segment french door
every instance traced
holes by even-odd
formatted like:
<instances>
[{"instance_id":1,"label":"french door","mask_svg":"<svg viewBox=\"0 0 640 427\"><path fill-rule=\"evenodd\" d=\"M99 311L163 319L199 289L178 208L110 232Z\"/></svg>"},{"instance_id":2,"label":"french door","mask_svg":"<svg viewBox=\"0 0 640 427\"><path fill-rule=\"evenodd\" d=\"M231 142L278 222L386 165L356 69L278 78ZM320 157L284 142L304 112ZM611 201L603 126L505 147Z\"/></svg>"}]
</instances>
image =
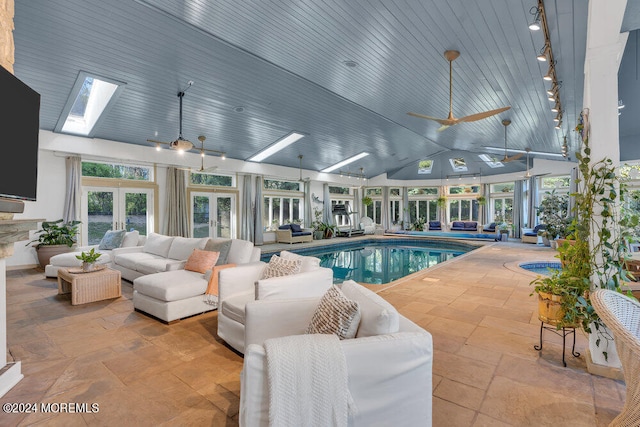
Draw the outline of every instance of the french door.
<instances>
[{"instance_id":1,"label":"french door","mask_svg":"<svg viewBox=\"0 0 640 427\"><path fill-rule=\"evenodd\" d=\"M117 230L124 229L128 231L138 230L141 235L146 235L153 230L153 189L117 187L83 187L82 202L82 238L83 244L93 245L99 243L107 230Z\"/></svg>"},{"instance_id":2,"label":"french door","mask_svg":"<svg viewBox=\"0 0 640 427\"><path fill-rule=\"evenodd\" d=\"M236 238L236 194L220 193L199 192L191 191L191 215L192 233L193 237L230 238Z\"/></svg>"}]
</instances>

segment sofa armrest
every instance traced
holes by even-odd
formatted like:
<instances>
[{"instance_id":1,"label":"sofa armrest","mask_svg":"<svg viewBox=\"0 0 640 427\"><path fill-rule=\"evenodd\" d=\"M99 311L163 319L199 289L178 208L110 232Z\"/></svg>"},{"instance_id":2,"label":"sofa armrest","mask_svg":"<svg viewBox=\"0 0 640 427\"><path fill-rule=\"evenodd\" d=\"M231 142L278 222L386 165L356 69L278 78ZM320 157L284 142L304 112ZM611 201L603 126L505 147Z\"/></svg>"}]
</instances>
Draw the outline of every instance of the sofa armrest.
<instances>
[{"instance_id":1,"label":"sofa armrest","mask_svg":"<svg viewBox=\"0 0 640 427\"><path fill-rule=\"evenodd\" d=\"M266 339L284 336L304 334L320 301L320 297L303 298L282 300L265 300L248 302L245 307L245 350L251 344L257 344L262 345Z\"/></svg>"},{"instance_id":2,"label":"sofa armrest","mask_svg":"<svg viewBox=\"0 0 640 427\"><path fill-rule=\"evenodd\" d=\"M115 258L115 256L120 254L129 253L143 252L143 246L134 246L132 247L116 248L111 251Z\"/></svg>"},{"instance_id":3,"label":"sofa armrest","mask_svg":"<svg viewBox=\"0 0 640 427\"><path fill-rule=\"evenodd\" d=\"M322 296L333 283L333 272L330 268L320 267L315 270L307 272L259 280L255 283L256 300L275 299L301 298Z\"/></svg>"},{"instance_id":4,"label":"sofa armrest","mask_svg":"<svg viewBox=\"0 0 640 427\"><path fill-rule=\"evenodd\" d=\"M265 262L259 261L253 263L245 264L231 268L220 270L219 277L218 297L220 304L224 299L233 295L247 292L255 290L255 282L259 280L263 272L267 265Z\"/></svg>"}]
</instances>

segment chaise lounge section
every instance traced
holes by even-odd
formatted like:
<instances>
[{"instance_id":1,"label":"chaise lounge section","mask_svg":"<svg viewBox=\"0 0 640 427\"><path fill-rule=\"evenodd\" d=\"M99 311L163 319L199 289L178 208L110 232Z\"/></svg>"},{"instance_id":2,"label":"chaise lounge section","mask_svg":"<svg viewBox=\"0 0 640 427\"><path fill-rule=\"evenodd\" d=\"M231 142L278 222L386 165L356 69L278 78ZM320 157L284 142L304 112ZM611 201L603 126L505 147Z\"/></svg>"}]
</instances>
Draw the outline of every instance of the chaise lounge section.
<instances>
[{"instance_id":1,"label":"chaise lounge section","mask_svg":"<svg viewBox=\"0 0 640 427\"><path fill-rule=\"evenodd\" d=\"M311 242L313 239L313 233L309 231L304 231L299 224L287 224L279 226L276 232L277 243L289 243L289 244L305 242Z\"/></svg>"}]
</instances>

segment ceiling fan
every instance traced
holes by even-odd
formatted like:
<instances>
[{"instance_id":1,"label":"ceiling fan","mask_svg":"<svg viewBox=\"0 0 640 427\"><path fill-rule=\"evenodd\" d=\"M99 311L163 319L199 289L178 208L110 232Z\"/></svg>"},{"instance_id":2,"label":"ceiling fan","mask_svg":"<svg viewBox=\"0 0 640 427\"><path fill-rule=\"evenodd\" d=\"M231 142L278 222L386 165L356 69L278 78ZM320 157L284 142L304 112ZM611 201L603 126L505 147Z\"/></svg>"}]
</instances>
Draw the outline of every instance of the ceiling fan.
<instances>
[{"instance_id":1,"label":"ceiling fan","mask_svg":"<svg viewBox=\"0 0 640 427\"><path fill-rule=\"evenodd\" d=\"M436 131L440 132L450 127L463 122L471 122L476 121L493 116L509 109L510 109L510 106L474 114L459 118L454 118L452 110L452 62L459 57L460 52L453 50L448 50L444 52L444 56L449 62L449 95L450 100L449 105L449 114L447 119L442 119L415 113L409 112L408 115L435 121L443 125Z\"/></svg>"},{"instance_id":2,"label":"ceiling fan","mask_svg":"<svg viewBox=\"0 0 640 427\"><path fill-rule=\"evenodd\" d=\"M172 149L177 150L181 152L188 151L194 148L193 143L188 140L183 138L182 131L183 113L182 104L183 98L185 94L186 89L178 93L179 101L179 135L177 139L168 143L166 142L149 139L147 141L156 143L157 144L163 144L168 145ZM194 83L189 80L187 89Z\"/></svg>"},{"instance_id":3,"label":"ceiling fan","mask_svg":"<svg viewBox=\"0 0 640 427\"><path fill-rule=\"evenodd\" d=\"M298 155L300 167L299 165L299 169L300 173L298 182L306 182L310 181L310 177L307 177L303 178L302 175L302 161L303 155L301 154L299 155Z\"/></svg>"},{"instance_id":4,"label":"ceiling fan","mask_svg":"<svg viewBox=\"0 0 640 427\"><path fill-rule=\"evenodd\" d=\"M523 156L523 153L518 153L510 157L508 156L507 149L507 127L511 124L511 120L507 119L503 119L502 122L503 125L505 130L505 151L503 159L499 160L503 163L505 163L516 160Z\"/></svg>"},{"instance_id":5,"label":"ceiling fan","mask_svg":"<svg viewBox=\"0 0 640 427\"><path fill-rule=\"evenodd\" d=\"M204 167L204 160L206 151L210 151L205 149L204 148L204 142L207 138L201 134L198 139L201 143L200 153L201 159L201 165L199 169L195 169L194 167L176 167L176 169L183 170L200 173L208 173L213 172L219 168L217 166Z\"/></svg>"}]
</instances>

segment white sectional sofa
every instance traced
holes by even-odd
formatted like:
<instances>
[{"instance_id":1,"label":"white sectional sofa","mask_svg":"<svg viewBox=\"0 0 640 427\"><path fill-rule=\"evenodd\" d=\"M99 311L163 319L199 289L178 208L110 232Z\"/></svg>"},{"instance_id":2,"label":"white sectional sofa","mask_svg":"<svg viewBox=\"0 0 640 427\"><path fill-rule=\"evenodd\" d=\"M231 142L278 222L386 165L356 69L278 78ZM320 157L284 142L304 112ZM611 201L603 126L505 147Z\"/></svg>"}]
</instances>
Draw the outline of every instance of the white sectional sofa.
<instances>
[{"instance_id":1,"label":"white sectional sofa","mask_svg":"<svg viewBox=\"0 0 640 427\"><path fill-rule=\"evenodd\" d=\"M78 247L76 251L61 254L51 257L50 262L45 268L45 276L51 278L56 278L59 268L78 268L82 266L82 261L76 258L76 256L89 251L93 248L101 254L96 263L101 265L105 265L109 267L113 267L113 250L103 249L99 249L100 244L81 247ZM144 245L147 236L141 236L138 231L134 231L126 232L120 248L140 246Z\"/></svg>"},{"instance_id":2,"label":"white sectional sofa","mask_svg":"<svg viewBox=\"0 0 640 427\"><path fill-rule=\"evenodd\" d=\"M184 269L186 261L194 249L204 249L207 242L220 243L230 239L188 238L150 234L144 246L133 248L123 248L114 250L114 268L120 270L123 278L133 282L133 305L136 310L149 314L168 323L187 317L216 309L218 305L211 305L204 302L204 295L208 285L208 277L204 274ZM237 239L232 239L225 264L241 265L260 261L261 249L253 246L253 242ZM221 271L235 270L232 268Z\"/></svg>"},{"instance_id":3,"label":"white sectional sofa","mask_svg":"<svg viewBox=\"0 0 640 427\"><path fill-rule=\"evenodd\" d=\"M432 426L432 380L433 346L431 334L396 311L394 307L375 293L352 281L347 281L340 285L346 297L359 303L361 317L355 338L339 341L345 358L348 378L348 389L355 409L348 417L348 426ZM246 309L246 348L241 380L239 426L268 426L270 405L269 369L264 344L268 339L304 334L321 299L318 297L292 300L269 300L248 302ZM311 404L305 406L300 401L296 407L310 409ZM299 395L295 399L311 399L311 396ZM322 376L323 372L317 372L313 375ZM297 404L288 400L287 405Z\"/></svg>"},{"instance_id":4,"label":"white sectional sofa","mask_svg":"<svg viewBox=\"0 0 640 427\"><path fill-rule=\"evenodd\" d=\"M267 267L267 263L261 261L236 268L221 270L219 277L219 285L218 336L240 353L244 353L245 347L245 308L248 303L257 300L266 300L293 299L320 296L333 284L333 269L321 267L319 258L308 256L302 256L286 251L281 251L279 255L283 258L297 258L302 259L302 272L292 275L262 279L264 271Z\"/></svg>"}]
</instances>

